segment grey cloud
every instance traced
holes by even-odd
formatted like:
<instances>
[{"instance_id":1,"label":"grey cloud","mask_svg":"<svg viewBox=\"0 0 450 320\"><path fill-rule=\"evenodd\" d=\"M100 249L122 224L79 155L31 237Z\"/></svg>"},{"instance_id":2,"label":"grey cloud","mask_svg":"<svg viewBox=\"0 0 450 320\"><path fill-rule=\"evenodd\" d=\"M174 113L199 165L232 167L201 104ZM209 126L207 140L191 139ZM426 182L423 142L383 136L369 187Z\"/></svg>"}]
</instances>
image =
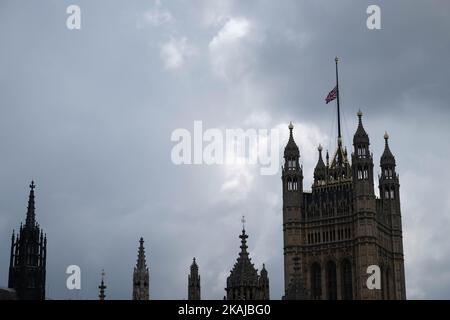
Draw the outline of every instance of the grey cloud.
<instances>
[{"instance_id":1,"label":"grey cloud","mask_svg":"<svg viewBox=\"0 0 450 320\"><path fill-rule=\"evenodd\" d=\"M332 125L334 114L333 105L324 105L324 98L334 85L334 55L341 56L340 75L347 147L356 126L355 112L361 108L377 162L382 153L384 130L389 131L400 174L404 223L407 293L409 298L449 298L448 280L449 250L444 237L450 224L446 173L442 170L450 156L444 142L449 138L448 83L449 57L447 2L396 1L382 3L382 31L368 31L365 27L367 1L313 1L233 1L226 5L220 2L163 1L161 9L173 16L170 23L137 27L137 21L155 4L147 1L79 1L82 12L82 31L74 32L65 29L66 2L41 1L39 5L22 1L3 1L0 5L0 142L1 150L0 175L0 286L6 286L10 233L25 217L28 183L33 177L36 181L37 219L48 235L48 293L50 298L96 298L101 269L107 270L107 298L126 299L131 298L131 275L136 259L139 236L144 236L151 276L151 297L156 299L187 298L187 272L193 256L197 257L202 277L202 290L204 298L221 299L224 293L225 278L236 258L239 248L240 216L246 214L251 256L258 269L265 262L271 281L271 297L280 299L283 289L282 259L281 188L279 176L260 176L249 169L253 178L242 199L220 189L230 174L221 166L175 166L170 162L171 132L177 128L192 128L194 120L203 120L207 127L247 127L246 121L251 115L265 113L269 128L292 120L320 128L319 137L331 136L328 149L334 148ZM225 81L215 74L208 46L229 18L247 18L254 28L240 49L246 54L232 56L249 67L231 81ZM187 38L198 51L173 72L166 70L160 56L160 46L171 39ZM82 291L75 293L65 289L65 268L71 263L82 267ZM309 188L317 155L304 140L300 146L305 167L305 188Z\"/></svg>"}]
</instances>

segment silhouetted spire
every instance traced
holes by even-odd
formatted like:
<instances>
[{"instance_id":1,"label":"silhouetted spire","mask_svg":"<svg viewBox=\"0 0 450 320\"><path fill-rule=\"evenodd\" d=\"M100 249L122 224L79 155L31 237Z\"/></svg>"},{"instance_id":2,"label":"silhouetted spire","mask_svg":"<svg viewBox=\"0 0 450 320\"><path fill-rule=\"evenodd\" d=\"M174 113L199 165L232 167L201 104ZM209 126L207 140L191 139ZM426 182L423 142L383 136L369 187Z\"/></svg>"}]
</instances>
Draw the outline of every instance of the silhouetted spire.
<instances>
[{"instance_id":1,"label":"silhouetted spire","mask_svg":"<svg viewBox=\"0 0 450 320\"><path fill-rule=\"evenodd\" d=\"M261 300L268 300L270 299L269 280L268 273L265 267L265 265L263 262L262 268L260 274L259 280L260 292L258 299Z\"/></svg>"},{"instance_id":2,"label":"silhouetted spire","mask_svg":"<svg viewBox=\"0 0 450 320\"><path fill-rule=\"evenodd\" d=\"M17 295L19 299L28 300L45 300L46 258L46 237L36 222L35 215L35 199L34 192L35 186L34 181L31 181L25 225L21 225L18 234L13 233L11 240L11 251L8 287L16 290Z\"/></svg>"},{"instance_id":3,"label":"silhouetted spire","mask_svg":"<svg viewBox=\"0 0 450 320\"><path fill-rule=\"evenodd\" d=\"M243 225L242 233L239 237L241 240L240 252L236 262L227 279L227 299L231 300L252 299L256 299L257 295L256 291L258 287L258 274L251 260L247 251L247 240L248 236L245 231L245 227ZM241 220L245 223L245 219Z\"/></svg>"},{"instance_id":4,"label":"silhouetted spire","mask_svg":"<svg viewBox=\"0 0 450 320\"><path fill-rule=\"evenodd\" d=\"M385 146L384 151L381 158L381 165L395 165L395 158L390 150L388 140L389 140L389 136L387 132L385 132L384 136L385 142Z\"/></svg>"},{"instance_id":5,"label":"silhouetted spire","mask_svg":"<svg viewBox=\"0 0 450 320\"><path fill-rule=\"evenodd\" d=\"M200 300L201 298L200 276L198 270L198 265L197 265L195 257L194 256L190 269L190 273L188 276L188 300Z\"/></svg>"},{"instance_id":6,"label":"silhouetted spire","mask_svg":"<svg viewBox=\"0 0 450 320\"><path fill-rule=\"evenodd\" d=\"M299 149L297 145L294 140L293 135L293 129L294 127L291 121L288 127L290 131L289 141L288 142L285 148L284 152L284 156L299 156Z\"/></svg>"},{"instance_id":7,"label":"silhouetted spire","mask_svg":"<svg viewBox=\"0 0 450 320\"><path fill-rule=\"evenodd\" d=\"M244 230L243 228L242 233L239 237L241 240L241 244L240 248L241 248L240 256L247 255L248 255L247 249L248 247L246 243L246 238L247 240L248 236L245 232L245 228Z\"/></svg>"},{"instance_id":8,"label":"silhouetted spire","mask_svg":"<svg viewBox=\"0 0 450 320\"><path fill-rule=\"evenodd\" d=\"M99 300L105 300L106 295L105 294L105 290L107 287L104 282L104 278L105 274L104 270L102 270L101 279L101 283L99 287Z\"/></svg>"},{"instance_id":9,"label":"silhouetted spire","mask_svg":"<svg viewBox=\"0 0 450 320\"><path fill-rule=\"evenodd\" d=\"M369 139L368 135L365 130L363 126L362 119L363 114L360 109L357 114L359 120L357 129L354 135L353 142L354 145L362 144L367 145L369 144Z\"/></svg>"},{"instance_id":10,"label":"silhouetted spire","mask_svg":"<svg viewBox=\"0 0 450 320\"><path fill-rule=\"evenodd\" d=\"M30 188L29 198L28 203L26 219L26 223L25 225L29 227L34 227L35 225L35 201L34 190L36 186L35 187L34 181L31 181Z\"/></svg>"},{"instance_id":11,"label":"silhouetted spire","mask_svg":"<svg viewBox=\"0 0 450 320\"><path fill-rule=\"evenodd\" d=\"M332 160L331 165L332 168L347 166L348 164L348 160L343 146L342 137L338 138L338 145L335 153Z\"/></svg>"},{"instance_id":12,"label":"silhouetted spire","mask_svg":"<svg viewBox=\"0 0 450 320\"><path fill-rule=\"evenodd\" d=\"M318 161L314 170L314 177L315 183L317 183L321 184L321 181L324 181L326 177L326 167L322 157L322 151L323 149L321 145L319 145L318 149L319 153L319 157Z\"/></svg>"},{"instance_id":13,"label":"silhouetted spire","mask_svg":"<svg viewBox=\"0 0 450 320\"><path fill-rule=\"evenodd\" d=\"M144 245L143 247L144 241L142 237L141 237L139 242L140 244L138 251L138 257L136 267L138 269L145 269L146 267L146 261L145 252Z\"/></svg>"},{"instance_id":14,"label":"silhouetted spire","mask_svg":"<svg viewBox=\"0 0 450 320\"><path fill-rule=\"evenodd\" d=\"M318 148L319 154L319 158L316 166L316 170L319 169L325 168L325 165L323 161L322 155L322 151L323 149L321 145L320 144Z\"/></svg>"},{"instance_id":15,"label":"silhouetted spire","mask_svg":"<svg viewBox=\"0 0 450 320\"><path fill-rule=\"evenodd\" d=\"M248 247L246 243L246 240L248 237L245 232L245 216L243 216L241 220L242 224L242 233L239 237L241 240L241 247L240 245L241 251L240 256L246 255L247 257L248 255L247 249Z\"/></svg>"},{"instance_id":16,"label":"silhouetted spire","mask_svg":"<svg viewBox=\"0 0 450 320\"><path fill-rule=\"evenodd\" d=\"M149 271L146 264L146 260L144 244L144 239L141 237L139 241L139 245L137 262L133 274L133 300L149 300Z\"/></svg>"},{"instance_id":17,"label":"silhouetted spire","mask_svg":"<svg viewBox=\"0 0 450 320\"><path fill-rule=\"evenodd\" d=\"M198 266L196 262L196 258L194 256L193 261L190 268L191 268L191 274L197 274L198 272Z\"/></svg>"},{"instance_id":18,"label":"silhouetted spire","mask_svg":"<svg viewBox=\"0 0 450 320\"><path fill-rule=\"evenodd\" d=\"M264 262L260 273L261 277L267 278L268 273L265 267L265 266Z\"/></svg>"}]
</instances>

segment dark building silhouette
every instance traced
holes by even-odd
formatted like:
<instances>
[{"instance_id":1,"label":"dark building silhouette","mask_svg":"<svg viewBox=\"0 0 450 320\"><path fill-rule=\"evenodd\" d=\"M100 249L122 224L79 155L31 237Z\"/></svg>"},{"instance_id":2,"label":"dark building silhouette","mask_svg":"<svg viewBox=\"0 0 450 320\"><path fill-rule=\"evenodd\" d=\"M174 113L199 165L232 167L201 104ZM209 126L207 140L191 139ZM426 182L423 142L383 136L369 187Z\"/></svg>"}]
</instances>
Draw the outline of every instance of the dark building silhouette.
<instances>
[{"instance_id":1,"label":"dark building silhouette","mask_svg":"<svg viewBox=\"0 0 450 320\"><path fill-rule=\"evenodd\" d=\"M198 265L197 265L195 257L194 256L192 264L190 268L190 273L188 276L188 300L201 300L201 291L200 278Z\"/></svg>"},{"instance_id":2,"label":"dark building silhouette","mask_svg":"<svg viewBox=\"0 0 450 320\"><path fill-rule=\"evenodd\" d=\"M140 239L140 245L138 250L138 254L137 263L134 269L133 276L133 300L149 300L149 271L146 264L146 258L145 256L144 241L142 237Z\"/></svg>"},{"instance_id":3,"label":"dark building silhouette","mask_svg":"<svg viewBox=\"0 0 450 320\"><path fill-rule=\"evenodd\" d=\"M227 279L226 296L226 300L270 300L269 289L269 280L267 271L264 265L259 275L252 262L247 251L247 240L248 236L245 231L244 226L241 235L239 236L241 240L241 251L233 268L230 273L230 275Z\"/></svg>"},{"instance_id":4,"label":"dark building silhouette","mask_svg":"<svg viewBox=\"0 0 450 320\"><path fill-rule=\"evenodd\" d=\"M284 265L286 299L290 297L290 283L294 280L303 281L310 299L406 299L400 202L399 193L399 177L395 170L396 162L388 144L389 135L385 134L385 149L380 161L381 172L379 183L380 198L376 197L374 190L373 156L369 148L370 142L362 122L362 113L358 112L358 126L353 139L353 150L350 162L339 131L336 151L330 162L328 151L325 164L322 157L322 147L319 146L318 161L314 171L314 181L310 192L303 191L303 169L300 163L300 151L294 140L292 122L289 126L290 136L284 151L285 162L282 171L283 199ZM381 270L381 289L368 289L366 283L368 277L367 268L371 265L378 265ZM295 265L295 257L299 258L298 268Z\"/></svg>"},{"instance_id":5,"label":"dark building silhouette","mask_svg":"<svg viewBox=\"0 0 450 320\"><path fill-rule=\"evenodd\" d=\"M45 235L36 222L35 211L35 197L34 193L35 185L33 180L30 185L30 190L25 224L20 226L19 234L15 235L14 230L12 235L11 242L10 261L8 287L14 289L18 299L25 300L45 300L46 270L46 252L47 240Z\"/></svg>"}]
</instances>

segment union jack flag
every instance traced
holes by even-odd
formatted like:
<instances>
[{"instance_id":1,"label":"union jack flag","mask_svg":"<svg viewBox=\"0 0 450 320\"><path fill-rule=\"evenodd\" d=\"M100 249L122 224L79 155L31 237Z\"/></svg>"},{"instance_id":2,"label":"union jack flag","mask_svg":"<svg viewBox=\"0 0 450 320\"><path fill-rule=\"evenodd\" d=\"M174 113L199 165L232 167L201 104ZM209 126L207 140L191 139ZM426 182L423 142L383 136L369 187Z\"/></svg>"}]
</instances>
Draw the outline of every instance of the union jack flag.
<instances>
[{"instance_id":1,"label":"union jack flag","mask_svg":"<svg viewBox=\"0 0 450 320\"><path fill-rule=\"evenodd\" d=\"M336 99L337 97L337 86L330 92L329 93L326 98L326 104L327 104L332 101Z\"/></svg>"}]
</instances>

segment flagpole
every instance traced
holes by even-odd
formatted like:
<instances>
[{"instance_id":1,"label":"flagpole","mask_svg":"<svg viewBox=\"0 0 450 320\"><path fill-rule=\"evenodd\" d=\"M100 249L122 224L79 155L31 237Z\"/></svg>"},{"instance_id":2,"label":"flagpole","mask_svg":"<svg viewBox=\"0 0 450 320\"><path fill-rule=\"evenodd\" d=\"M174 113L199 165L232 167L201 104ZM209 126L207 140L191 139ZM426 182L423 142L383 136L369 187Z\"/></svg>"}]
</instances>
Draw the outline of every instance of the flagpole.
<instances>
[{"instance_id":1,"label":"flagpole","mask_svg":"<svg viewBox=\"0 0 450 320\"><path fill-rule=\"evenodd\" d=\"M339 95L339 91L338 72L338 61L339 61L338 57L335 58L336 70L336 79L337 97L337 103L338 121L338 143L341 143L341 131L340 114L340 110Z\"/></svg>"}]
</instances>

